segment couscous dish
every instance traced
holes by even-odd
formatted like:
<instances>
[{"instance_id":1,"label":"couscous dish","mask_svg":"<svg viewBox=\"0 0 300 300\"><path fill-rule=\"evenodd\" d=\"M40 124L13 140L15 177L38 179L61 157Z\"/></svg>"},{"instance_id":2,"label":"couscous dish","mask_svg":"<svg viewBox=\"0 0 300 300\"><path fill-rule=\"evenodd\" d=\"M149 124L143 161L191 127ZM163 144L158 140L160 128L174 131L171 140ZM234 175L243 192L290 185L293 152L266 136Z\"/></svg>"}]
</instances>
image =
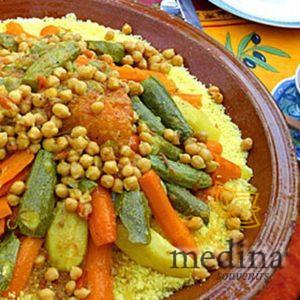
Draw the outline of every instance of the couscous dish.
<instances>
[{"instance_id":1,"label":"couscous dish","mask_svg":"<svg viewBox=\"0 0 300 300\"><path fill-rule=\"evenodd\" d=\"M252 200L256 189L248 182L253 175L245 160L254 143L250 137L244 137L225 111L222 92L212 83L201 84L184 66L184 58L173 49L157 49L141 37L133 35L134 29L127 23L118 31L90 21L81 21L71 14L61 19L19 19L3 21L0 25L0 279L0 299L82 299L97 300L164 299L185 286L207 281L212 271L222 266L217 255L229 249L228 241L238 245L244 238L243 227L252 217ZM209 258L199 259L204 253L211 253Z\"/></svg>"}]
</instances>

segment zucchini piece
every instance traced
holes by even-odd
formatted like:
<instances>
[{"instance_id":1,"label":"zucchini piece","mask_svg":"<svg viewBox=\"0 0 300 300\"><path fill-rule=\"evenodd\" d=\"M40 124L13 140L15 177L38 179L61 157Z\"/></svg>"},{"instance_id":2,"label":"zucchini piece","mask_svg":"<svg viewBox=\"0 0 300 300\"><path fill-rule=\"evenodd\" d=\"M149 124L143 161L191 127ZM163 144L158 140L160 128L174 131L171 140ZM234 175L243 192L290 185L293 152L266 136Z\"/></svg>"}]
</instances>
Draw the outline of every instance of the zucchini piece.
<instances>
[{"instance_id":1,"label":"zucchini piece","mask_svg":"<svg viewBox=\"0 0 300 300\"><path fill-rule=\"evenodd\" d=\"M190 189L201 189L209 187L212 185L212 180L210 176L206 173L202 171L197 170L188 165L183 164L178 162L175 162L171 160L165 159L164 160L157 156L150 155L150 159L151 161L152 167L158 174L162 179L168 182L177 184L183 187Z\"/></svg>"},{"instance_id":2,"label":"zucchini piece","mask_svg":"<svg viewBox=\"0 0 300 300\"><path fill-rule=\"evenodd\" d=\"M169 183L165 183L167 190L168 195L171 202L174 208L179 212L187 216L197 216L201 217L206 225L209 221L210 210L208 205L196 197L192 194L186 189L174 184Z\"/></svg>"},{"instance_id":3,"label":"zucchini piece","mask_svg":"<svg viewBox=\"0 0 300 300\"><path fill-rule=\"evenodd\" d=\"M142 192L138 191L133 191L129 192L124 192L116 197L115 205L116 211L122 222L128 231L128 237L129 241L135 244L149 244L151 239L150 228L150 211L147 200L145 196Z\"/></svg>"},{"instance_id":4,"label":"zucchini piece","mask_svg":"<svg viewBox=\"0 0 300 300\"><path fill-rule=\"evenodd\" d=\"M182 150L169 142L162 137L158 135L153 135L152 138L151 142L152 146L152 154L155 155L162 153L163 154L170 159L175 161L179 159L180 154L182 154Z\"/></svg>"},{"instance_id":5,"label":"zucchini piece","mask_svg":"<svg viewBox=\"0 0 300 300\"><path fill-rule=\"evenodd\" d=\"M72 41L62 42L58 43L56 47L54 47L38 58L27 70L23 78L23 83L30 85L36 91L38 87L38 76L49 76L55 68L64 65L68 61L73 60L80 54L80 49L76 42Z\"/></svg>"},{"instance_id":6,"label":"zucchini piece","mask_svg":"<svg viewBox=\"0 0 300 300\"><path fill-rule=\"evenodd\" d=\"M142 101L136 96L135 96L131 98L133 108L136 112L138 115L149 128L152 131L160 135L163 135L165 128L165 127L162 123L160 118L154 115L150 109L144 105Z\"/></svg>"},{"instance_id":7,"label":"zucchini piece","mask_svg":"<svg viewBox=\"0 0 300 300\"><path fill-rule=\"evenodd\" d=\"M16 77L10 76L3 78L3 84L4 84L6 88L9 92L16 89L21 85L22 81L22 80L23 79L19 78Z\"/></svg>"},{"instance_id":8,"label":"zucchini piece","mask_svg":"<svg viewBox=\"0 0 300 300\"><path fill-rule=\"evenodd\" d=\"M144 88L144 92L141 96L141 99L143 102L153 113L161 118L163 124L168 128L178 131L182 140L184 140L193 135L193 131L178 108L175 103L162 84L155 78L151 76L151 77L143 81L142 84Z\"/></svg>"},{"instance_id":9,"label":"zucchini piece","mask_svg":"<svg viewBox=\"0 0 300 300\"><path fill-rule=\"evenodd\" d=\"M91 192L98 186L96 182L88 179L86 178L84 178L79 182L78 187L82 192Z\"/></svg>"},{"instance_id":10,"label":"zucchini piece","mask_svg":"<svg viewBox=\"0 0 300 300\"><path fill-rule=\"evenodd\" d=\"M221 133L219 129L213 125L206 114L200 109L195 108L194 106L176 96L173 97L173 98L177 106L189 124L193 129L196 132L200 131L204 131L207 132L209 141L210 140L214 140L218 141L220 137Z\"/></svg>"},{"instance_id":11,"label":"zucchini piece","mask_svg":"<svg viewBox=\"0 0 300 300\"><path fill-rule=\"evenodd\" d=\"M96 41L87 41L87 48L94 51L95 52L99 55L105 54L109 54L113 59L114 63L121 63L122 60L125 55L125 51L124 46L120 43L116 42Z\"/></svg>"},{"instance_id":12,"label":"zucchini piece","mask_svg":"<svg viewBox=\"0 0 300 300\"><path fill-rule=\"evenodd\" d=\"M13 51L17 51L18 47L18 44L13 36L9 34L4 33L0 33L0 45L5 48Z\"/></svg>"},{"instance_id":13,"label":"zucchini piece","mask_svg":"<svg viewBox=\"0 0 300 300\"><path fill-rule=\"evenodd\" d=\"M32 47L30 49L30 53L33 54L38 54L39 56L43 55L48 51L53 48L55 47L50 45L44 41L39 41L32 45Z\"/></svg>"},{"instance_id":14,"label":"zucchini piece","mask_svg":"<svg viewBox=\"0 0 300 300\"><path fill-rule=\"evenodd\" d=\"M9 285L13 275L13 271L16 263L18 251L20 246L20 241L13 233L8 236L7 236L1 241L0 246L0 293L6 290Z\"/></svg>"},{"instance_id":15,"label":"zucchini piece","mask_svg":"<svg viewBox=\"0 0 300 300\"><path fill-rule=\"evenodd\" d=\"M55 204L54 188L57 180L56 173L56 167L53 158L53 154L45 150L40 150L34 162L27 184L27 188L21 200L17 218L17 223L22 234L25 235L35 237L44 237L51 222L53 215L53 211Z\"/></svg>"},{"instance_id":16,"label":"zucchini piece","mask_svg":"<svg viewBox=\"0 0 300 300\"><path fill-rule=\"evenodd\" d=\"M185 256L181 255L181 251L173 246L165 239L162 236L152 229L150 229L151 235L151 241L148 245L136 244L131 243L128 238L128 233L125 227L120 224L117 227L117 236L116 245L135 262L140 265L151 268L165 275L170 276L182 278L190 278L192 275L194 265L194 261L190 256L186 255ZM176 257L177 267L172 268L173 264L173 257L172 253L178 253ZM183 260L186 259L186 262Z\"/></svg>"},{"instance_id":17,"label":"zucchini piece","mask_svg":"<svg viewBox=\"0 0 300 300\"><path fill-rule=\"evenodd\" d=\"M46 248L48 252L50 264L54 267L61 271L70 271L71 267L80 265L85 257L87 247L88 235L88 228L87 221L81 218L75 213L67 212L65 208L64 203L60 202L57 206L54 219L47 233L46 240Z\"/></svg>"}]
</instances>

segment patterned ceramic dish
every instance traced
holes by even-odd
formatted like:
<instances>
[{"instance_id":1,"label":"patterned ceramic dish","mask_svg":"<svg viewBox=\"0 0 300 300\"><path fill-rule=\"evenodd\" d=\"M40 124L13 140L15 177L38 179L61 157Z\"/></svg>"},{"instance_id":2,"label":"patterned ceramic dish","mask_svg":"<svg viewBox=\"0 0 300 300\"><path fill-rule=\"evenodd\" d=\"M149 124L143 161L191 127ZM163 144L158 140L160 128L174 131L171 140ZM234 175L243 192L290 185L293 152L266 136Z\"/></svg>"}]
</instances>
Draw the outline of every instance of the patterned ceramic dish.
<instances>
[{"instance_id":1,"label":"patterned ceramic dish","mask_svg":"<svg viewBox=\"0 0 300 300\"><path fill-rule=\"evenodd\" d=\"M300 28L300 2L296 0L268 0L262 1L258 0L248 1L226 0L209 0L209 1L223 9L233 14L238 16L255 22L274 26L290 28Z\"/></svg>"}]
</instances>

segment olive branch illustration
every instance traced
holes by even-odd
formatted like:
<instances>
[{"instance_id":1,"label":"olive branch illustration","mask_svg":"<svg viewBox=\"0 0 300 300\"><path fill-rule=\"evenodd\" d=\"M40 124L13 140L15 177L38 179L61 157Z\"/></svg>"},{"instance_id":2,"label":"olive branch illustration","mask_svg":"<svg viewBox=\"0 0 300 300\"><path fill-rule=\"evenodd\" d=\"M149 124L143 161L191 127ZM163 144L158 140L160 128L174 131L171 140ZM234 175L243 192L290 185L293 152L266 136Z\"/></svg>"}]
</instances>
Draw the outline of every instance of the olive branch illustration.
<instances>
[{"instance_id":1,"label":"olive branch illustration","mask_svg":"<svg viewBox=\"0 0 300 300\"><path fill-rule=\"evenodd\" d=\"M282 50L271 46L265 45L261 45L261 37L256 32L252 32L242 38L239 43L236 54L234 53L232 45L231 36L229 32L226 35L225 48L233 54L239 59L243 61L246 66L253 69L257 67L257 66L262 68L268 71L274 72L278 72L278 70L267 62L267 57L263 54L266 53L285 58L290 58L290 55Z\"/></svg>"}]
</instances>

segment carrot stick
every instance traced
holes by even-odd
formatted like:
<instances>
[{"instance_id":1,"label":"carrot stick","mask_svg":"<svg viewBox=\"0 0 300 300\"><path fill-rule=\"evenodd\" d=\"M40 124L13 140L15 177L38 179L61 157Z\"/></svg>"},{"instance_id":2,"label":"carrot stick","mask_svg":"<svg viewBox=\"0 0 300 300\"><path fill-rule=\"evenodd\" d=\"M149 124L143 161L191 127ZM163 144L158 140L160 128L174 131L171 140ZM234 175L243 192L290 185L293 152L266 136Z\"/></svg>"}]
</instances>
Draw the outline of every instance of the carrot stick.
<instances>
[{"instance_id":1,"label":"carrot stick","mask_svg":"<svg viewBox=\"0 0 300 300\"><path fill-rule=\"evenodd\" d=\"M183 100L190 103L190 104L199 109L200 107L201 109L202 102L201 104L202 95L200 94L196 95L192 94L179 93L175 93L174 95L179 97Z\"/></svg>"},{"instance_id":2,"label":"carrot stick","mask_svg":"<svg viewBox=\"0 0 300 300\"><path fill-rule=\"evenodd\" d=\"M6 224L5 218L1 219L0 220L0 238L5 232L5 222Z\"/></svg>"},{"instance_id":3,"label":"carrot stick","mask_svg":"<svg viewBox=\"0 0 300 300\"><path fill-rule=\"evenodd\" d=\"M208 140L206 143L207 147L212 153L212 154L217 155L221 155L223 150L223 148L221 144L220 143L220 142L212 140Z\"/></svg>"},{"instance_id":4,"label":"carrot stick","mask_svg":"<svg viewBox=\"0 0 300 300\"><path fill-rule=\"evenodd\" d=\"M12 214L12 211L5 197L1 197L3 198L0 198L0 219L4 218Z\"/></svg>"},{"instance_id":5,"label":"carrot stick","mask_svg":"<svg viewBox=\"0 0 300 300\"><path fill-rule=\"evenodd\" d=\"M26 36L31 36L31 35L24 31L23 27L19 24L19 23L12 21L6 24L6 32L7 34L16 35L26 34Z\"/></svg>"},{"instance_id":6,"label":"carrot stick","mask_svg":"<svg viewBox=\"0 0 300 300\"><path fill-rule=\"evenodd\" d=\"M134 68L127 66L117 67L119 66L112 66L113 69L118 71L122 79L130 80L134 81L141 82L148 78L152 76L156 77L164 86L167 90L171 94L175 93L177 89L176 86L172 80L168 79L166 75L162 73L156 71L144 70L138 68Z\"/></svg>"},{"instance_id":7,"label":"carrot stick","mask_svg":"<svg viewBox=\"0 0 300 300\"><path fill-rule=\"evenodd\" d=\"M147 197L153 214L158 223L166 235L174 246L186 252L193 251L197 253L198 252L196 243L193 237L185 225L171 205L166 193L161 184L160 178L152 169L141 177L139 181L142 189Z\"/></svg>"},{"instance_id":8,"label":"carrot stick","mask_svg":"<svg viewBox=\"0 0 300 300\"><path fill-rule=\"evenodd\" d=\"M88 300L114 300L113 291L113 278L111 274L112 266L112 252L111 245L109 244L98 247L94 244L92 239L90 239L84 269L85 284L91 292L87 299Z\"/></svg>"},{"instance_id":9,"label":"carrot stick","mask_svg":"<svg viewBox=\"0 0 300 300\"><path fill-rule=\"evenodd\" d=\"M10 110L12 108L11 104L12 104L10 100L6 97L1 96L0 99L0 105L5 109Z\"/></svg>"},{"instance_id":10,"label":"carrot stick","mask_svg":"<svg viewBox=\"0 0 300 300\"><path fill-rule=\"evenodd\" d=\"M220 166L219 166L213 174L212 178L216 181L214 182L219 182L224 183L230 180L237 179L241 177L241 168L237 165L222 157L218 155L214 155L214 157L215 161L219 163Z\"/></svg>"},{"instance_id":11,"label":"carrot stick","mask_svg":"<svg viewBox=\"0 0 300 300\"><path fill-rule=\"evenodd\" d=\"M9 293L13 293L17 296L26 286L28 280L33 267L34 262L38 254L43 242L41 239L26 237L21 241L21 245L19 251L15 268L14 267L13 277L8 288L4 293L4 296L8 296Z\"/></svg>"},{"instance_id":12,"label":"carrot stick","mask_svg":"<svg viewBox=\"0 0 300 300\"><path fill-rule=\"evenodd\" d=\"M129 140L129 145L133 151L138 152L138 148L140 141L139 136L135 134L131 136Z\"/></svg>"},{"instance_id":13,"label":"carrot stick","mask_svg":"<svg viewBox=\"0 0 300 300\"><path fill-rule=\"evenodd\" d=\"M98 246L104 245L110 243L115 242L116 238L116 218L112 201L110 193L105 189L100 186L92 192L92 202L91 202L93 209L91 214L89 217L89 227L90 233L94 243Z\"/></svg>"},{"instance_id":14,"label":"carrot stick","mask_svg":"<svg viewBox=\"0 0 300 300\"><path fill-rule=\"evenodd\" d=\"M87 65L91 60L84 55L79 55L75 61L75 62L78 66Z\"/></svg>"},{"instance_id":15,"label":"carrot stick","mask_svg":"<svg viewBox=\"0 0 300 300\"><path fill-rule=\"evenodd\" d=\"M0 163L0 188L6 183L10 181L12 179L18 174L28 165L33 161L34 157L34 156L31 152L25 150L16 152L12 155Z\"/></svg>"},{"instance_id":16,"label":"carrot stick","mask_svg":"<svg viewBox=\"0 0 300 300\"><path fill-rule=\"evenodd\" d=\"M42 30L41 29L40 36L55 35L59 33L60 32L59 28L53 25L47 25L49 26L45 26Z\"/></svg>"},{"instance_id":17,"label":"carrot stick","mask_svg":"<svg viewBox=\"0 0 300 300\"><path fill-rule=\"evenodd\" d=\"M28 174L29 170L29 168L26 168L23 170L11 180L5 184L0 188L0 197L6 195L8 192L13 183L17 181L24 181L26 178Z\"/></svg>"}]
</instances>

